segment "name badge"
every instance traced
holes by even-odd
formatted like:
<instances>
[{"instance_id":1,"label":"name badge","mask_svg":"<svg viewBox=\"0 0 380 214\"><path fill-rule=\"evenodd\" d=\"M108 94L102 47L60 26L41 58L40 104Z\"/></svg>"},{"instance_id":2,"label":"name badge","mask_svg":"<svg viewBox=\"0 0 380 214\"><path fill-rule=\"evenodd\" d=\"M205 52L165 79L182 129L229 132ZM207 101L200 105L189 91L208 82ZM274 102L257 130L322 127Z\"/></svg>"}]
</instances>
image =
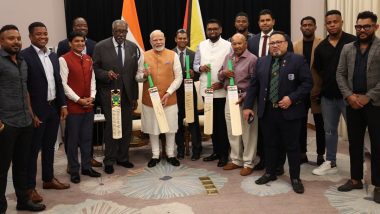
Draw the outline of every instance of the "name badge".
<instances>
[{"instance_id":1,"label":"name badge","mask_svg":"<svg viewBox=\"0 0 380 214\"><path fill-rule=\"evenodd\" d=\"M288 74L288 80L292 81L292 80L296 79L295 78L294 74Z\"/></svg>"}]
</instances>

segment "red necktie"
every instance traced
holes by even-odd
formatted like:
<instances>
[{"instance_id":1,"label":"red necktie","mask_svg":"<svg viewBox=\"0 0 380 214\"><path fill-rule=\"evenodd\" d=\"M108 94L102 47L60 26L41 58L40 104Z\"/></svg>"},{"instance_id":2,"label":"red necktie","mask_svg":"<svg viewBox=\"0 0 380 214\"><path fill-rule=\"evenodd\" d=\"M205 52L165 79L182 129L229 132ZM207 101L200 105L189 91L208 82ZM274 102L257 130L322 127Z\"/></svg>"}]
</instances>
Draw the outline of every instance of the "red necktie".
<instances>
[{"instance_id":1,"label":"red necktie","mask_svg":"<svg viewBox=\"0 0 380 214\"><path fill-rule=\"evenodd\" d=\"M266 52L267 43L268 35L264 34L266 35L263 36L264 38L262 49L261 56L262 57L267 55Z\"/></svg>"}]
</instances>

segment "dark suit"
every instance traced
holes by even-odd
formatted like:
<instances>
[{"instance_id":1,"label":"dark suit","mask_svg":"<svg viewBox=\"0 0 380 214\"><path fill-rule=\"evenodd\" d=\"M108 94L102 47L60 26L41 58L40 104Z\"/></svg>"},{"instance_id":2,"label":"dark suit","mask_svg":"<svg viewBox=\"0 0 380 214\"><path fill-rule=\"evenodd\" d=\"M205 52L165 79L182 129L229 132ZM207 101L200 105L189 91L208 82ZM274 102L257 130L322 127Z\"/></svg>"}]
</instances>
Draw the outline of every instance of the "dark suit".
<instances>
[{"instance_id":1,"label":"dark suit","mask_svg":"<svg viewBox=\"0 0 380 214\"><path fill-rule=\"evenodd\" d=\"M60 120L60 113L62 106L66 106L66 101L61 79L59 63L57 55L53 53L48 54L53 67L53 73L56 93L53 101L48 102L48 83L44 68L40 59L36 51L32 45L21 52L28 66L28 75L27 84L31 102L32 109L34 113L42 122L38 128L35 127L32 141L31 152L29 160L28 177L28 189L34 189L36 185L37 160L40 149L42 150L42 180L45 182L50 182L54 176L53 168L54 158L54 147L57 137Z\"/></svg>"},{"instance_id":2,"label":"dark suit","mask_svg":"<svg viewBox=\"0 0 380 214\"><path fill-rule=\"evenodd\" d=\"M250 38L248 40L248 50L252 53L258 57L259 55L259 49L260 39L261 33L257 33L259 34L256 34ZM288 47L287 51L289 52L293 52L293 46L291 41L289 37L290 36L285 35L286 39L288 42ZM269 41L269 37L267 41L268 43Z\"/></svg>"},{"instance_id":3,"label":"dark suit","mask_svg":"<svg viewBox=\"0 0 380 214\"><path fill-rule=\"evenodd\" d=\"M270 77L272 66L272 56L267 56L259 58L256 68L256 74L251 81L244 104L244 109L253 109L254 100L258 97L258 114L262 127L263 137L266 156L266 161L267 173L274 175L277 164L277 160L281 154L281 148L286 148L289 162L290 176L293 179L299 178L300 169L299 150L299 146L298 142L301 122L301 118L305 117L306 113L303 100L311 90L312 84L312 80L309 68L303 56L287 52L282 58L280 62L279 81L279 100L288 95L292 102L288 109L283 109L273 106L268 98L269 90Z\"/></svg>"},{"instance_id":4,"label":"dark suit","mask_svg":"<svg viewBox=\"0 0 380 214\"><path fill-rule=\"evenodd\" d=\"M184 128L183 121L185 117L185 107L184 82L182 82L181 86L177 89L176 93L177 97L178 113L178 129L175 138L178 153L184 153ZM189 126L190 134L191 132L192 152L194 154L200 154L202 149L201 140L201 135L200 131L197 104L197 94L194 84L193 89L194 111L194 123L190 123ZM192 70L195 53L186 47L186 53L189 57L190 68ZM199 73L194 72L194 76L193 80L196 81L199 79ZM182 67L183 79L187 78L186 77L185 67ZM173 49L179 56L178 48ZM184 58L185 60L185 55Z\"/></svg>"},{"instance_id":5,"label":"dark suit","mask_svg":"<svg viewBox=\"0 0 380 214\"><path fill-rule=\"evenodd\" d=\"M105 157L103 161L105 165L112 165L117 161L122 162L129 161L129 144L131 139L132 123L132 102L138 100L138 84L135 79L138 67L138 61L140 56L140 52L136 44L127 40L124 43L125 57L123 66L119 63L115 47L111 37L97 43L95 47L93 58L94 64L94 70L97 82L98 94L100 95L102 106L103 107L106 121L106 126L104 134L105 148ZM116 140L112 138L111 105L111 101L110 94L111 90L116 88L121 90L122 122L122 140ZM108 76L108 71L112 70L119 74L119 79L111 81Z\"/></svg>"},{"instance_id":6,"label":"dark suit","mask_svg":"<svg viewBox=\"0 0 380 214\"><path fill-rule=\"evenodd\" d=\"M63 55L71 50L68 39L66 39L59 42L57 50L57 54L59 57ZM85 42L86 46L86 54L92 57L96 43L96 42L88 38L87 37Z\"/></svg>"}]
</instances>

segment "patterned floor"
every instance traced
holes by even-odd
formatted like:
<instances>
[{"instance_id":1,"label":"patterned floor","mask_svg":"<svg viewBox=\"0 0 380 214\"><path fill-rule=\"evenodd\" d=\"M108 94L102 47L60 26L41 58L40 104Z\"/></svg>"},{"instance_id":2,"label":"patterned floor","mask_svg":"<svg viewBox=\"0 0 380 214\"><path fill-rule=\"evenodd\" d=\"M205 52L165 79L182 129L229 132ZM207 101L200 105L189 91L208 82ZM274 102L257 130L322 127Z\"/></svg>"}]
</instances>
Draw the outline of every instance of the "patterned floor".
<instances>
[{"instance_id":1,"label":"patterned floor","mask_svg":"<svg viewBox=\"0 0 380 214\"><path fill-rule=\"evenodd\" d=\"M344 193L339 192L335 189L349 177L349 158L347 154L347 142L341 141L337 161L339 171L336 175L322 176L315 176L310 173L315 167L313 163L301 165L301 176L306 190L304 195L295 194L292 190L287 172L277 180L260 186L253 183L263 172L254 172L251 176L243 177L239 175L239 170L225 171L215 166L217 162L207 163L200 160L194 162L187 159L181 162L181 167L174 167L164 161L153 168L147 168L146 164L150 157L150 146L131 149L131 161L135 163L135 168L131 170L116 166L114 175L106 175L99 169L102 174L102 178L90 178L83 175L81 184L72 184L70 189L61 191L53 190L42 190L40 178L38 181L38 190L44 198L44 202L48 208L44 213L61 214L104 214L108 213L117 214L128 213L158 214L225 213L351 213L380 213L380 205L372 201L373 186L369 185L365 189ZM60 148L56 153L55 168L55 175L62 181L69 182L69 177L66 173L66 158ZM11 173L9 173L7 194L8 202L8 213L18 213L14 210L16 205ZM215 196L208 196L199 178L203 176L209 176L220 193ZM316 160L315 149L315 137L308 137L308 156L311 161ZM210 142L204 142L204 156L211 152L211 146ZM365 171L365 183L368 184L369 172ZM309 131L309 135L314 135L314 131ZM369 167L367 162L365 169Z\"/></svg>"}]
</instances>

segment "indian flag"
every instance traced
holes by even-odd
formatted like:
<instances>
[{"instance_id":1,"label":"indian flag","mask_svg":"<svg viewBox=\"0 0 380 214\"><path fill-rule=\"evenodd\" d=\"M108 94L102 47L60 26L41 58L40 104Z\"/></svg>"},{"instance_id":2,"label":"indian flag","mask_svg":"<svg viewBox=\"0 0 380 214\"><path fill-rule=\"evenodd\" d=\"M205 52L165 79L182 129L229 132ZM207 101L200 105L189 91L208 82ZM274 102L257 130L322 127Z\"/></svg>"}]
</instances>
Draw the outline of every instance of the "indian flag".
<instances>
[{"instance_id":1,"label":"indian flag","mask_svg":"<svg viewBox=\"0 0 380 214\"><path fill-rule=\"evenodd\" d=\"M190 47L189 48L194 51L195 51L198 45L201 41L205 40L205 34L203 24L199 2L198 0L187 0L185 15L184 19L183 28L188 32L189 36L189 43Z\"/></svg>"},{"instance_id":2,"label":"indian flag","mask_svg":"<svg viewBox=\"0 0 380 214\"><path fill-rule=\"evenodd\" d=\"M124 0L123 5L122 13L122 17L120 17L128 23L128 30L127 39L131 41L136 43L141 50L144 51L144 45L141 34L138 18L136 10L135 1L136 0Z\"/></svg>"}]
</instances>

